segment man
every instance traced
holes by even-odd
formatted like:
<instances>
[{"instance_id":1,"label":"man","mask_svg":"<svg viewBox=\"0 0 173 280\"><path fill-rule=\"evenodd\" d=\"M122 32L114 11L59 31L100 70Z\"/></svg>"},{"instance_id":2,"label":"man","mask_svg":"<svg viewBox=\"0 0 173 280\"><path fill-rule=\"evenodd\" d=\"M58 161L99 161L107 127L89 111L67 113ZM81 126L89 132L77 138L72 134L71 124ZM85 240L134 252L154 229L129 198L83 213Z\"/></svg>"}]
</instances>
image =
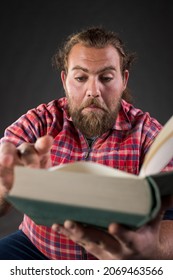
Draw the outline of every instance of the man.
<instances>
[{"instance_id":1,"label":"man","mask_svg":"<svg viewBox=\"0 0 173 280\"><path fill-rule=\"evenodd\" d=\"M46 168L53 165L57 165L75 161L90 160L132 173L138 174L146 153L161 128L160 124L147 113L135 108L125 100L127 96L126 90L129 76L129 69L133 56L127 53L120 39L112 32L108 32L101 28L89 28L68 38L63 48L54 56L54 63L61 71L61 77L66 97L59 100L55 100L47 104L43 104L29 111L7 129L4 137L1 141L0 168L1 182L0 186L1 202L1 213L5 213L10 206L4 200L5 195L13 186L13 169L16 164L25 165L32 167ZM165 200L158 216L155 220L135 231L118 224L114 220L110 225L107 232L70 221L65 221L64 225L55 224L50 228L44 226L36 225L30 218L25 215L19 231L0 240L0 259L7 259L134 259L173 259L173 213L171 209L165 212L172 204L171 196ZM164 169L169 171L173 166L173 161Z\"/></svg>"}]
</instances>

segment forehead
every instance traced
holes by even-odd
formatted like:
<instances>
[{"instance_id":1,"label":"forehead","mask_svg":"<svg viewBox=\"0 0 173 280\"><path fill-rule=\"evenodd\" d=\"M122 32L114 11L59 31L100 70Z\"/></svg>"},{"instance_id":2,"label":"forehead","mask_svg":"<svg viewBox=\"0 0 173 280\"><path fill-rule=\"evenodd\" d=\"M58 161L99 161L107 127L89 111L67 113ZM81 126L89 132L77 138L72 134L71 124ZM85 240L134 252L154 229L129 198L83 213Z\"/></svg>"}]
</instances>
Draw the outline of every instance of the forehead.
<instances>
[{"instance_id":1,"label":"forehead","mask_svg":"<svg viewBox=\"0 0 173 280\"><path fill-rule=\"evenodd\" d=\"M81 44L77 44L72 47L72 48L69 54L67 62L67 66L68 68L72 68L76 66L76 65L88 67L102 67L109 66L120 67L120 57L118 52L113 46L109 45L103 48L101 48L87 47Z\"/></svg>"}]
</instances>

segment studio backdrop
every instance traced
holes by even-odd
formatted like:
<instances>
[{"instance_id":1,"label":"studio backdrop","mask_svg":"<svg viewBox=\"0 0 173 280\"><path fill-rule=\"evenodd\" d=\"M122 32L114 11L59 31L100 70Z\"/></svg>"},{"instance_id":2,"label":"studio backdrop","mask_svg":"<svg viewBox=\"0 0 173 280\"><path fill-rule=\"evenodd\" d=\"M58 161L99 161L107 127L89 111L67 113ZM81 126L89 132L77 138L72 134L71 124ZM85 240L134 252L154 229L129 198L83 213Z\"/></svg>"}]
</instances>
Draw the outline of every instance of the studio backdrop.
<instances>
[{"instance_id":1,"label":"studio backdrop","mask_svg":"<svg viewBox=\"0 0 173 280\"><path fill-rule=\"evenodd\" d=\"M32 0L28 1L18 0L2 0L1 6L0 29L1 38L0 49L0 94L1 98L0 121L0 138L3 135L4 129L29 109L35 107L41 103L47 103L53 99L58 98L64 95L59 76L53 69L51 65L51 58L58 47L69 34L80 30L86 27L98 25L117 32L125 43L129 51L136 52L137 56L137 60L130 73L129 87L134 98L134 105L145 111L149 111L151 115L164 124L173 113L173 73L172 69L173 61L173 32L172 28L173 24L173 1L169 0L136 1L98 0L89 0L85 1L79 0L68 1L56 0ZM1 229L0 234L2 235L9 231L19 223L18 216L11 214L15 219L11 218L14 224L8 222L4 218L0 220Z\"/></svg>"}]
</instances>

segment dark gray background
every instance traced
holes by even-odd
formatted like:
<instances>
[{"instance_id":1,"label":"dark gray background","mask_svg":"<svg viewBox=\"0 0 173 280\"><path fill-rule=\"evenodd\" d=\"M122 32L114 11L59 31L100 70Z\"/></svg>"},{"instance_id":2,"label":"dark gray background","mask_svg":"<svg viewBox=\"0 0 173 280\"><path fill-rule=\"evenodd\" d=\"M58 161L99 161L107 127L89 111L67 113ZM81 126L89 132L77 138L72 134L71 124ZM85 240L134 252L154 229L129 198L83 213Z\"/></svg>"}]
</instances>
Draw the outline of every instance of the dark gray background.
<instances>
[{"instance_id":1,"label":"dark gray background","mask_svg":"<svg viewBox=\"0 0 173 280\"><path fill-rule=\"evenodd\" d=\"M0 91L1 96L0 125L0 137L7 126L27 110L38 105L43 102L47 102L63 95L63 91L60 85L60 80L58 76L51 67L51 58L58 46L68 35L85 27L95 25L101 25L107 28L118 32L130 51L135 51L138 55L138 59L131 72L129 84L134 97L134 102L137 107L149 112L163 124L172 115L173 109L173 77L172 66L173 58L172 54L173 48L173 0L132 1L100 0L90 0L86 1L78 0L69 1L53 0L46 1L32 0L1 1L0 22ZM13 229L22 217L17 215L14 220L15 212L13 212L0 220L0 234L1 236Z\"/></svg>"}]
</instances>

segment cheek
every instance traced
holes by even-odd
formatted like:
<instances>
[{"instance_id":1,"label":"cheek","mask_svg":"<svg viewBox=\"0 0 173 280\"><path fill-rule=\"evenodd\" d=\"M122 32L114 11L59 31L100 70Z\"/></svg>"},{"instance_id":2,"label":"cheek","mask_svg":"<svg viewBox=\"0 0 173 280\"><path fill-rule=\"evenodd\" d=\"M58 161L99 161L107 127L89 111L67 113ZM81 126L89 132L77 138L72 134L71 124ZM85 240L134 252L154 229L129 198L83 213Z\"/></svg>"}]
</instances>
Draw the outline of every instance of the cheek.
<instances>
[{"instance_id":1,"label":"cheek","mask_svg":"<svg viewBox=\"0 0 173 280\"><path fill-rule=\"evenodd\" d=\"M118 105L122 95L122 91L120 90L118 90L114 87L115 88L107 89L102 96L103 99L105 103L109 109L114 109Z\"/></svg>"},{"instance_id":2,"label":"cheek","mask_svg":"<svg viewBox=\"0 0 173 280\"><path fill-rule=\"evenodd\" d=\"M76 108L80 107L81 104L83 100L83 96L81 92L80 92L76 86L70 84L70 86L67 86L66 89L66 93L70 101L72 106L74 107L72 108Z\"/></svg>"},{"instance_id":3,"label":"cheek","mask_svg":"<svg viewBox=\"0 0 173 280\"><path fill-rule=\"evenodd\" d=\"M68 94L69 97L74 100L79 98L80 97L82 92L80 86L74 82L70 81L71 82L67 81L66 84L66 90Z\"/></svg>"}]
</instances>

